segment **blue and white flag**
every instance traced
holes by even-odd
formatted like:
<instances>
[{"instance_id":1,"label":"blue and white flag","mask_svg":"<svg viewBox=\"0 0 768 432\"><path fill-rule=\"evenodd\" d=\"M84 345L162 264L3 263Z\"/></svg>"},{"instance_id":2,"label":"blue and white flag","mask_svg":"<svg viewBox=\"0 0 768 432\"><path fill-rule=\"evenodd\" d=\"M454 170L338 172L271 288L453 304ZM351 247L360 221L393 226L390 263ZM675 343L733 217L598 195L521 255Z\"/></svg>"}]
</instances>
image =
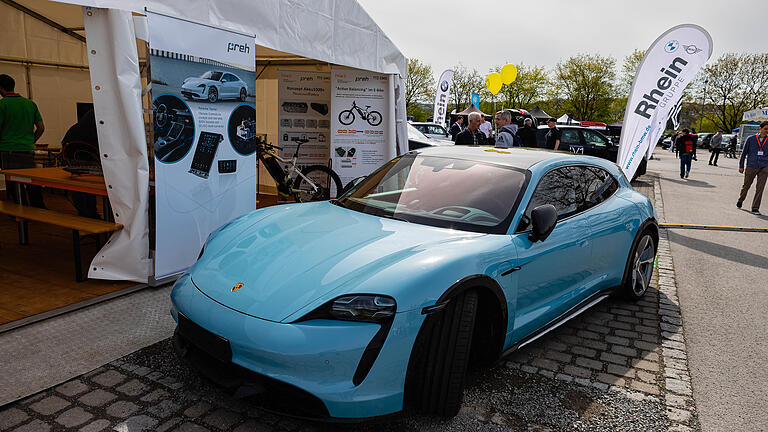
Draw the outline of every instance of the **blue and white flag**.
<instances>
[{"instance_id":1,"label":"blue and white flag","mask_svg":"<svg viewBox=\"0 0 768 432\"><path fill-rule=\"evenodd\" d=\"M471 104L475 106L477 108L479 108L480 100L480 95L477 93L471 93Z\"/></svg>"},{"instance_id":2,"label":"blue and white flag","mask_svg":"<svg viewBox=\"0 0 768 432\"><path fill-rule=\"evenodd\" d=\"M683 24L674 27L662 34L648 49L638 67L627 104L624 118L617 163L630 180L644 158L649 157L682 95L683 91L710 57L712 52L712 39L708 32L698 25L690 24Z\"/></svg>"},{"instance_id":3,"label":"blue and white flag","mask_svg":"<svg viewBox=\"0 0 768 432\"><path fill-rule=\"evenodd\" d=\"M445 121L449 96L450 86L451 88L454 72L450 68L442 73L438 82L435 96L433 118L433 122L439 124L443 124Z\"/></svg>"}]
</instances>

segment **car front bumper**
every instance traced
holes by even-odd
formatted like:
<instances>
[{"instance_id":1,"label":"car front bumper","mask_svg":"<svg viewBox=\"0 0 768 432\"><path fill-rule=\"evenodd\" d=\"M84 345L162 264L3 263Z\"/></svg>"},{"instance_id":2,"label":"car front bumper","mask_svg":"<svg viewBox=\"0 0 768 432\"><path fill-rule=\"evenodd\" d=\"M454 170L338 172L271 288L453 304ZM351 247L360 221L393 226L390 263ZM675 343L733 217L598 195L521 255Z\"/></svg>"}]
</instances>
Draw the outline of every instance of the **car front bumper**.
<instances>
[{"instance_id":1,"label":"car front bumper","mask_svg":"<svg viewBox=\"0 0 768 432\"><path fill-rule=\"evenodd\" d=\"M202 329L226 340L230 350L232 364L264 377L272 383L284 383L318 399L325 407L328 417L338 419L358 419L381 416L403 410L403 392L410 353L423 318L419 310L397 313L383 346L365 379L357 387L351 381L368 344L380 328L379 324L329 320L314 320L297 323L281 323L260 319L240 313L209 298L195 286L190 277L185 274L175 283L171 296L173 317L179 323L179 312ZM213 357L221 357L221 352L213 352ZM272 385L268 389L280 387Z\"/></svg>"}]
</instances>

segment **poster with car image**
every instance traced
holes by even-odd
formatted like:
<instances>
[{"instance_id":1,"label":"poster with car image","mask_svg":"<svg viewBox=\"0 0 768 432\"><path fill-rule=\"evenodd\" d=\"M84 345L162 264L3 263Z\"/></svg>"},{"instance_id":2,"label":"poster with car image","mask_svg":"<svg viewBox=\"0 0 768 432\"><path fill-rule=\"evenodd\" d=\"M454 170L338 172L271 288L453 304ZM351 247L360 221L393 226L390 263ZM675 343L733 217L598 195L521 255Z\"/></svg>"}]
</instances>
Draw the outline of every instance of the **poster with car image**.
<instances>
[{"instance_id":1,"label":"poster with car image","mask_svg":"<svg viewBox=\"0 0 768 432\"><path fill-rule=\"evenodd\" d=\"M333 68L331 74L331 154L334 170L339 174L343 185L357 177L369 174L386 162L386 122L382 115L387 112L388 76L366 71L344 68Z\"/></svg>"},{"instance_id":2,"label":"poster with car image","mask_svg":"<svg viewBox=\"0 0 768 432\"><path fill-rule=\"evenodd\" d=\"M257 169L255 152L260 135L256 130L254 54L254 39L249 36L193 23L158 14L148 13L150 40L150 71L153 117L152 128L155 169L155 278L160 279L183 271L195 262L209 234L222 225L256 208Z\"/></svg>"},{"instance_id":3,"label":"poster with car image","mask_svg":"<svg viewBox=\"0 0 768 432\"><path fill-rule=\"evenodd\" d=\"M282 148L279 155L285 159L290 159L294 154L298 145L300 151L297 164L304 166L313 165L327 165L329 160L330 130L330 73L326 72L279 69L278 74L278 138L275 144Z\"/></svg>"}]
</instances>

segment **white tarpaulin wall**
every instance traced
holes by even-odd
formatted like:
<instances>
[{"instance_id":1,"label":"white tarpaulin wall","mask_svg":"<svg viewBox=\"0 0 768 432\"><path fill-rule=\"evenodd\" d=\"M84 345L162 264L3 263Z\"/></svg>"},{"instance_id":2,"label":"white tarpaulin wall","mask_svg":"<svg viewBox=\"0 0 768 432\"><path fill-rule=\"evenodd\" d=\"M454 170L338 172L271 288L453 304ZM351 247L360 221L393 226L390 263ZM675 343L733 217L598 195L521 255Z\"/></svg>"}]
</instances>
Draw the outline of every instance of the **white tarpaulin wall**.
<instances>
[{"instance_id":1,"label":"white tarpaulin wall","mask_svg":"<svg viewBox=\"0 0 768 432\"><path fill-rule=\"evenodd\" d=\"M407 60L355 0L265 0L256 2L243 0L218 1L208 0L181 1L121 0L66 0L61 2L105 9L89 9L85 22L90 52L92 44L98 54L89 56L93 92L106 182L112 186L109 195L115 209L115 219L126 226L99 252L90 269L89 277L146 281L152 273L147 255L148 167L145 132L141 107L141 82L135 38L146 39L146 27L130 13L150 10L199 23L230 29L254 36L256 44L266 48L331 64L351 67L390 75L390 108L395 118L390 124L392 156L407 149L403 82L407 73ZM114 136L115 129L120 131L119 137Z\"/></svg>"}]
</instances>

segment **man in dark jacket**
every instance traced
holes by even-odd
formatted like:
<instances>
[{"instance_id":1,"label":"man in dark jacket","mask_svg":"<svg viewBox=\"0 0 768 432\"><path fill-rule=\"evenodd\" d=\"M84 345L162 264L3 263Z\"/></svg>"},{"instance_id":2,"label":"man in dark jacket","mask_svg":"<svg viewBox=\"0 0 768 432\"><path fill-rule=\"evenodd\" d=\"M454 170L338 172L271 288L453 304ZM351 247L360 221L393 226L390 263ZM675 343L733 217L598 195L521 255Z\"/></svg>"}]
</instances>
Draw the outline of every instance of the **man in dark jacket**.
<instances>
[{"instance_id":1,"label":"man in dark jacket","mask_svg":"<svg viewBox=\"0 0 768 432\"><path fill-rule=\"evenodd\" d=\"M739 172L745 175L743 185L737 203L737 208L741 207L754 180L757 179L755 193L752 203L752 213L758 215L763 193L768 177L768 135L768 121L763 121L760 125L759 133L753 136L748 137L745 143L739 162ZM746 169L744 167L746 158Z\"/></svg>"},{"instance_id":2,"label":"man in dark jacket","mask_svg":"<svg viewBox=\"0 0 768 432\"><path fill-rule=\"evenodd\" d=\"M690 134L690 130L686 128L683 131L683 135L677 139L680 161L680 174L681 178L688 178L691 168L692 160L696 160L696 145L698 137Z\"/></svg>"},{"instance_id":3,"label":"man in dark jacket","mask_svg":"<svg viewBox=\"0 0 768 432\"><path fill-rule=\"evenodd\" d=\"M464 117L460 116L456 119L456 121L451 127L449 131L450 132L452 141L456 142L456 137L462 130L463 118Z\"/></svg>"},{"instance_id":4,"label":"man in dark jacket","mask_svg":"<svg viewBox=\"0 0 768 432\"><path fill-rule=\"evenodd\" d=\"M476 112L471 112L468 117L468 124L467 128L456 136L456 145L487 145L487 140L484 133L479 130L482 118L480 114Z\"/></svg>"},{"instance_id":5,"label":"man in dark jacket","mask_svg":"<svg viewBox=\"0 0 768 432\"><path fill-rule=\"evenodd\" d=\"M536 141L537 129L533 125L532 119L527 118L524 120L524 124L522 128L518 130L518 135L520 139L522 147L529 147L533 148L537 147L537 139Z\"/></svg>"},{"instance_id":6,"label":"man in dark jacket","mask_svg":"<svg viewBox=\"0 0 768 432\"><path fill-rule=\"evenodd\" d=\"M716 134L712 137L710 142L711 154L709 160L709 165L717 166L717 162L722 148L722 130L718 130ZM712 162L714 158L714 163Z\"/></svg>"}]
</instances>

